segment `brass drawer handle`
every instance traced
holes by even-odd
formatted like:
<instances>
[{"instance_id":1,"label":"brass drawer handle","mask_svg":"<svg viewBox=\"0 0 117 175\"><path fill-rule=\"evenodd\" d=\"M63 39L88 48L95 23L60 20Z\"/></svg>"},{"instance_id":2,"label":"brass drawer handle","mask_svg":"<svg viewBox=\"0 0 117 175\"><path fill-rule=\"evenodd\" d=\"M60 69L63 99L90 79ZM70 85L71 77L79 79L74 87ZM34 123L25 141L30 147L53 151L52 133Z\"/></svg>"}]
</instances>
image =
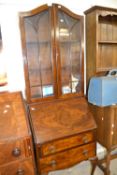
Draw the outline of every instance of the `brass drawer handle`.
<instances>
[{"instance_id":1,"label":"brass drawer handle","mask_svg":"<svg viewBox=\"0 0 117 175\"><path fill-rule=\"evenodd\" d=\"M19 148L15 148L12 152L12 155L16 157L20 156L21 154L21 150Z\"/></svg>"},{"instance_id":2,"label":"brass drawer handle","mask_svg":"<svg viewBox=\"0 0 117 175\"><path fill-rule=\"evenodd\" d=\"M17 175L24 175L25 173L26 172L22 169L19 169L16 174Z\"/></svg>"},{"instance_id":3,"label":"brass drawer handle","mask_svg":"<svg viewBox=\"0 0 117 175\"><path fill-rule=\"evenodd\" d=\"M56 167L57 163L55 160L52 160L50 163L50 164L54 169Z\"/></svg>"},{"instance_id":4,"label":"brass drawer handle","mask_svg":"<svg viewBox=\"0 0 117 175\"><path fill-rule=\"evenodd\" d=\"M88 155L88 150L84 150L83 153L83 155L87 157Z\"/></svg>"},{"instance_id":5,"label":"brass drawer handle","mask_svg":"<svg viewBox=\"0 0 117 175\"><path fill-rule=\"evenodd\" d=\"M49 148L49 152L51 153L55 153L56 151L56 149L54 145L51 145Z\"/></svg>"},{"instance_id":6,"label":"brass drawer handle","mask_svg":"<svg viewBox=\"0 0 117 175\"><path fill-rule=\"evenodd\" d=\"M83 140L83 143L88 143L88 139L85 135L82 140Z\"/></svg>"}]
</instances>

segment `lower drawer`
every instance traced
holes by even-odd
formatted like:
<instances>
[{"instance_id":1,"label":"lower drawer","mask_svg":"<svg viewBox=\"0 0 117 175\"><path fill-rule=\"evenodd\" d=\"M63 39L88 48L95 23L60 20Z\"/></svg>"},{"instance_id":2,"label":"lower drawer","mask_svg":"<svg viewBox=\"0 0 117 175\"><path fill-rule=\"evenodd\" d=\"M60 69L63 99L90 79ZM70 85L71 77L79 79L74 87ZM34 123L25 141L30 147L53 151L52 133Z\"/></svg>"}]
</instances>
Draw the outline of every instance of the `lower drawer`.
<instances>
[{"instance_id":1,"label":"lower drawer","mask_svg":"<svg viewBox=\"0 0 117 175\"><path fill-rule=\"evenodd\" d=\"M5 166L0 167L0 175L35 175L35 172L33 163L31 158L27 160L24 160L17 162L9 164Z\"/></svg>"},{"instance_id":2,"label":"lower drawer","mask_svg":"<svg viewBox=\"0 0 117 175\"><path fill-rule=\"evenodd\" d=\"M67 168L80 162L80 161L87 160L89 158L94 157L96 153L95 154L96 148L96 144L94 143L89 143L91 144L86 144L86 145L74 148L58 153L45 157L42 158L38 160L39 165L39 169L41 172L42 173L51 171L61 169Z\"/></svg>"}]
</instances>

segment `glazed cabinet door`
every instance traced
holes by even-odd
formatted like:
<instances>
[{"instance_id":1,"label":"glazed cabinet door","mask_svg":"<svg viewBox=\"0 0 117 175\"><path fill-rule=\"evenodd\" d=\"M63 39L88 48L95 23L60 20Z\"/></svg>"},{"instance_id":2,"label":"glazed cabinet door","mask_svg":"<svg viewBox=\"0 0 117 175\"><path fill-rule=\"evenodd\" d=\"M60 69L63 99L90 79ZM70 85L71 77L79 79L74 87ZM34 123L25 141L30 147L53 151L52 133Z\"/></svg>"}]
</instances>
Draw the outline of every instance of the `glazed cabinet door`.
<instances>
[{"instance_id":1,"label":"glazed cabinet door","mask_svg":"<svg viewBox=\"0 0 117 175\"><path fill-rule=\"evenodd\" d=\"M53 57L53 51L52 44L53 40L52 35L52 15L51 8L50 8L46 6L42 6L42 8L32 11L31 14L26 13L24 18L21 20L21 24L23 24L22 31L24 31L24 38L23 42L25 49L25 65L26 85L27 97L33 101L33 99L41 99L53 97L55 93L55 88L54 69L55 69Z\"/></svg>"},{"instance_id":2,"label":"glazed cabinet door","mask_svg":"<svg viewBox=\"0 0 117 175\"><path fill-rule=\"evenodd\" d=\"M81 92L83 92L83 66L83 54L82 50L83 36L83 21L82 17L74 14L70 11L64 7L59 5L55 5L56 11L57 22L56 25L56 33L57 51L56 51L58 64L57 65L58 76L59 96L64 96L72 94L81 94Z\"/></svg>"},{"instance_id":3,"label":"glazed cabinet door","mask_svg":"<svg viewBox=\"0 0 117 175\"><path fill-rule=\"evenodd\" d=\"M21 31L22 41L24 58L25 72L26 87L27 97L28 101L33 102L41 100L44 100L56 98L65 97L69 95L79 95L83 94L83 49L82 50L83 42L83 17L75 14L70 11L64 7L58 4L54 4L50 7L45 5L26 13L20 13Z\"/></svg>"}]
</instances>

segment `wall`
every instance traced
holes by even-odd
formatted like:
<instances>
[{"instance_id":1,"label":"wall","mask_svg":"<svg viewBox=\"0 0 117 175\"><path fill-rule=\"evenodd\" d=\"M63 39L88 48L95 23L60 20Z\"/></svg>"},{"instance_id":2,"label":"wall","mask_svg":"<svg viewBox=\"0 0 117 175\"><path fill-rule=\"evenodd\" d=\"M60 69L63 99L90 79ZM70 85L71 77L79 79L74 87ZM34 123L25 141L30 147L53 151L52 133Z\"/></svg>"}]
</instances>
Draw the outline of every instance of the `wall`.
<instances>
[{"instance_id":1,"label":"wall","mask_svg":"<svg viewBox=\"0 0 117 175\"><path fill-rule=\"evenodd\" d=\"M19 24L18 17L18 12L22 11L26 11L29 10L46 3L50 5L52 3L57 3L65 6L74 12L83 15L84 11L94 5L99 5L117 8L117 0L84 0L80 1L76 0L72 1L65 0L37 0L30 0L30 2L26 0L20 1L22 0L9 0L0 0L0 21L2 33L3 43L3 49L1 54L0 52L0 66L3 70L3 67L7 72L8 81L8 85L4 87L0 87L0 91L8 90L9 91L14 91L21 90L24 94L25 85L24 81L23 62L22 51L21 47L20 34Z\"/></svg>"}]
</instances>

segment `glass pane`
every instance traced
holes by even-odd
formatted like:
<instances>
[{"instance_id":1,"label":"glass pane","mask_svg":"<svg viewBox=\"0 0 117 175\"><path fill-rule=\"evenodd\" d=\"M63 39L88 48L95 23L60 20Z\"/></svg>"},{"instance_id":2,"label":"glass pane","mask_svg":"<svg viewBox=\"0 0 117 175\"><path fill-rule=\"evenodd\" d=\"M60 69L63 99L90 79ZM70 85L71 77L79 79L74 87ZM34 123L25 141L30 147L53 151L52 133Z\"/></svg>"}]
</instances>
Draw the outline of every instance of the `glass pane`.
<instances>
[{"instance_id":1,"label":"glass pane","mask_svg":"<svg viewBox=\"0 0 117 175\"><path fill-rule=\"evenodd\" d=\"M59 11L59 34L60 48L60 52L61 70L61 75L62 93L64 94L71 93L75 93L80 91L81 89L81 66L82 68L81 61L82 54L81 49L81 27L80 20L78 20L69 16L63 12L61 11Z\"/></svg>"},{"instance_id":2,"label":"glass pane","mask_svg":"<svg viewBox=\"0 0 117 175\"><path fill-rule=\"evenodd\" d=\"M34 15L30 17L25 17L25 25L26 39L27 59L28 68L29 74L29 80L31 91L31 97L43 98L48 96L52 96L54 94L53 87L53 79L52 64L51 37L51 29L50 12L48 11L44 11L37 15Z\"/></svg>"},{"instance_id":3,"label":"glass pane","mask_svg":"<svg viewBox=\"0 0 117 175\"><path fill-rule=\"evenodd\" d=\"M42 98L42 88L39 86L34 86L36 87L31 87L31 97L34 98Z\"/></svg>"}]
</instances>

